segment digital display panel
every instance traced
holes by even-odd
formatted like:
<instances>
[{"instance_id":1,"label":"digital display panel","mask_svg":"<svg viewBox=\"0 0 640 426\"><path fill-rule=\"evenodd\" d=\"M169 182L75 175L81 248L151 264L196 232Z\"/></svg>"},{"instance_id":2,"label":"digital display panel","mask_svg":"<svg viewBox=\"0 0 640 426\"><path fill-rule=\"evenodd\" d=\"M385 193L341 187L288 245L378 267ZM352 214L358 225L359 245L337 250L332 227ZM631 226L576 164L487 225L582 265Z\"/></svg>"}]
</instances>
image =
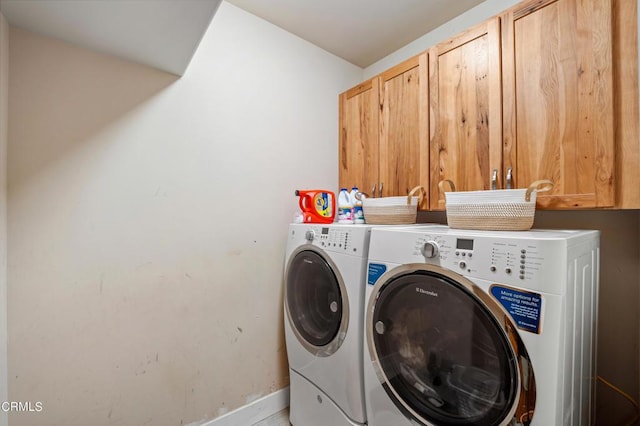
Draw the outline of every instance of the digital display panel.
<instances>
[{"instance_id":1,"label":"digital display panel","mask_svg":"<svg viewBox=\"0 0 640 426\"><path fill-rule=\"evenodd\" d=\"M475 242L471 239L457 239L456 247L457 249L468 250L473 250L473 242Z\"/></svg>"},{"instance_id":2,"label":"digital display panel","mask_svg":"<svg viewBox=\"0 0 640 426\"><path fill-rule=\"evenodd\" d=\"M329 232L329 228L325 227L323 227L321 232L323 236L324 235L327 235Z\"/></svg>"}]
</instances>

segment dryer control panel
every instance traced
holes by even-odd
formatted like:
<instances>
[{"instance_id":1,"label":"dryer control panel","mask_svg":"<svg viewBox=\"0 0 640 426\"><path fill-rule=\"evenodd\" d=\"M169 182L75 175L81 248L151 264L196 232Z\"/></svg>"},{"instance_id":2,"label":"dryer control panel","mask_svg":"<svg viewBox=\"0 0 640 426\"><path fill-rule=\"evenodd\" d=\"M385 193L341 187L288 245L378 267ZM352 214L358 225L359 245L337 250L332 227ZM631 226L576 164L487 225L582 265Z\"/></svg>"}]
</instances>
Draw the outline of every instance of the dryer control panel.
<instances>
[{"instance_id":1,"label":"dryer control panel","mask_svg":"<svg viewBox=\"0 0 640 426\"><path fill-rule=\"evenodd\" d=\"M370 237L370 228L362 225L355 226L343 225L297 224L290 226L290 239L298 244L311 244L327 251L331 251L360 256L366 256Z\"/></svg>"}]
</instances>

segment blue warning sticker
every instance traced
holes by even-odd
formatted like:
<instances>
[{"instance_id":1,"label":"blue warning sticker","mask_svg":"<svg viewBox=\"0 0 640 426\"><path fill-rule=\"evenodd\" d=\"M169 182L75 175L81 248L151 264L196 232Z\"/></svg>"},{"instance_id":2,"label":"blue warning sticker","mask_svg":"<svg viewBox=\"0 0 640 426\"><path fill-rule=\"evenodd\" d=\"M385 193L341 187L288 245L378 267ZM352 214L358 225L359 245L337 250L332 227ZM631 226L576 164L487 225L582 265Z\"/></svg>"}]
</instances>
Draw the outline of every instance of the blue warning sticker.
<instances>
[{"instance_id":1,"label":"blue warning sticker","mask_svg":"<svg viewBox=\"0 0 640 426\"><path fill-rule=\"evenodd\" d=\"M523 291L499 285L493 285L490 289L491 294L496 298L511 315L519 329L538 334L540 333L540 326L542 306L542 296L536 293Z\"/></svg>"},{"instance_id":2,"label":"blue warning sticker","mask_svg":"<svg viewBox=\"0 0 640 426\"><path fill-rule=\"evenodd\" d=\"M382 264L374 263L368 263L367 282L368 285L375 285L380 276L385 273L387 269L386 265Z\"/></svg>"}]
</instances>

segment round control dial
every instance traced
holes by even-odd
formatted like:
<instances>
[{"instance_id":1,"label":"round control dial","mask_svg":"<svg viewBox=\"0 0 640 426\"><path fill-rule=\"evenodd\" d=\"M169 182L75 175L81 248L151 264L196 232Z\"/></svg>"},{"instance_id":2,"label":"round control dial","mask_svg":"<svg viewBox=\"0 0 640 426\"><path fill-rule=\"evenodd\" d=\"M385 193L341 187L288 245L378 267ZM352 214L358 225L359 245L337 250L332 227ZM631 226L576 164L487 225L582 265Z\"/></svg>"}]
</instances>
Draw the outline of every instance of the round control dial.
<instances>
[{"instance_id":1,"label":"round control dial","mask_svg":"<svg viewBox=\"0 0 640 426\"><path fill-rule=\"evenodd\" d=\"M315 236L315 232L312 230L307 230L305 234L305 238L310 242L314 240Z\"/></svg>"},{"instance_id":2,"label":"round control dial","mask_svg":"<svg viewBox=\"0 0 640 426\"><path fill-rule=\"evenodd\" d=\"M425 258L434 258L438 256L439 252L439 247L436 241L431 240L426 242L425 242L423 246L421 251Z\"/></svg>"}]
</instances>

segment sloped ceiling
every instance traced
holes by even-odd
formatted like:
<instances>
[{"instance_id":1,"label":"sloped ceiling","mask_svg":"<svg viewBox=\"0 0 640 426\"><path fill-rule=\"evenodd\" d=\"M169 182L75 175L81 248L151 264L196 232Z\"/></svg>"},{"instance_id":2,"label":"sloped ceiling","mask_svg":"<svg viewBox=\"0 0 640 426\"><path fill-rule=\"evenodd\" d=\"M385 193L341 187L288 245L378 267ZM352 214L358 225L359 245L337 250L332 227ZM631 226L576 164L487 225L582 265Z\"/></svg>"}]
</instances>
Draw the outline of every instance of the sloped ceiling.
<instances>
[{"instance_id":1,"label":"sloped ceiling","mask_svg":"<svg viewBox=\"0 0 640 426\"><path fill-rule=\"evenodd\" d=\"M0 0L0 10L11 25L97 51L114 55L179 75L184 73L221 0ZM227 0L232 4L268 21L354 64L364 68L484 1L480 0L234 0Z\"/></svg>"},{"instance_id":2,"label":"sloped ceiling","mask_svg":"<svg viewBox=\"0 0 640 426\"><path fill-rule=\"evenodd\" d=\"M81 1L59 0L0 0L0 9L10 25L93 50L113 55L179 75L184 73L221 0L87 0Z\"/></svg>"}]
</instances>

